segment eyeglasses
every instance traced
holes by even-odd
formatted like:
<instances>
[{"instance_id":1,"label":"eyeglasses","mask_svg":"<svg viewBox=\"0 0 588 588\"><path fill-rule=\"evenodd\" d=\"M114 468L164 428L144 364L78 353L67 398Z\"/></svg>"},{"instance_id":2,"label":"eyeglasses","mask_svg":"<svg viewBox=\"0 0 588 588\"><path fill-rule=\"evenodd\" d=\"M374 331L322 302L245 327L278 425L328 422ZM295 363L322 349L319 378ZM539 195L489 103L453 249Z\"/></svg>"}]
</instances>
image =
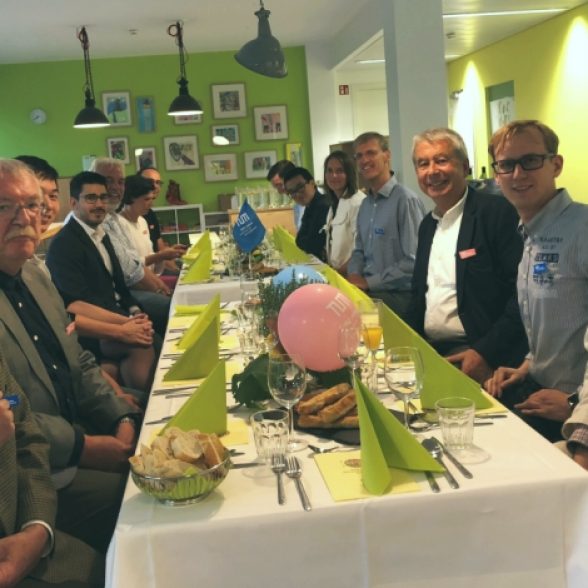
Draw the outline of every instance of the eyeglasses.
<instances>
[{"instance_id":1,"label":"eyeglasses","mask_svg":"<svg viewBox=\"0 0 588 588\"><path fill-rule=\"evenodd\" d=\"M153 184L157 186L161 186L163 185L163 181L161 180L152 180Z\"/></svg>"},{"instance_id":2,"label":"eyeglasses","mask_svg":"<svg viewBox=\"0 0 588 588\"><path fill-rule=\"evenodd\" d=\"M43 207L40 201L32 201L25 204L18 204L14 202L4 202L0 203L0 217L7 219L15 219L21 210L25 211L29 217L35 217L41 213Z\"/></svg>"},{"instance_id":3,"label":"eyeglasses","mask_svg":"<svg viewBox=\"0 0 588 588\"><path fill-rule=\"evenodd\" d=\"M520 165L523 170L527 171L531 171L539 169L544 165L545 160L555 157L555 154L551 153L547 153L545 154L527 154L518 159L509 159L499 160L492 163L492 168L496 174L509 174L513 173L517 165Z\"/></svg>"},{"instance_id":4,"label":"eyeglasses","mask_svg":"<svg viewBox=\"0 0 588 588\"><path fill-rule=\"evenodd\" d=\"M308 181L304 181L304 182L300 184L294 188L290 190L286 190L286 192L290 197L294 197L302 192L307 184L310 182Z\"/></svg>"},{"instance_id":5,"label":"eyeglasses","mask_svg":"<svg viewBox=\"0 0 588 588\"><path fill-rule=\"evenodd\" d=\"M92 204L96 203L99 199L102 202L108 202L112 199L110 195L106 193L104 194L89 194L83 195L83 198L85 202Z\"/></svg>"}]
</instances>

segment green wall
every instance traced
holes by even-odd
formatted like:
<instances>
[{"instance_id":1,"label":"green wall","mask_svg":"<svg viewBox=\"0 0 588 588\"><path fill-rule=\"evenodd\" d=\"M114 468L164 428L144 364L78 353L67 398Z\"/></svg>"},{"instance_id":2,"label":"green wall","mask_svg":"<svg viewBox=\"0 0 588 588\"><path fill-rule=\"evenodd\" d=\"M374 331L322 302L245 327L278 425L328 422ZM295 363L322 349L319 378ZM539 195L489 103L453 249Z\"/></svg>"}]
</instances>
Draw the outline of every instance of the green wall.
<instances>
[{"instance_id":1,"label":"green wall","mask_svg":"<svg viewBox=\"0 0 588 588\"><path fill-rule=\"evenodd\" d=\"M285 48L289 73L285 79L272 79L248 71L235 61L233 51L190 54L187 66L190 93L201 102L204 110L203 123L177 126L167 112L170 103L177 94L178 55L93 60L92 65L97 104L101 107L101 92L106 91L131 91L133 126L99 129L73 129L73 120L83 105L83 63L80 49L80 60L72 61L0 65L0 157L11 157L21 154L32 154L45 158L58 169L62 176L70 176L82 170L82 155L106 156L107 137L128 137L132 163L125 168L128 174L136 172L133 153L135 148L155 146L158 165L164 180L175 179L180 185L183 199L191 203L203 203L206 210L217 210L217 193L233 193L235 184L261 184L266 180L245 180L244 153L250 151L277 150L278 159L285 158L285 143L303 143L303 161L309 165L312 159L305 52L303 47ZM163 136L197 134L201 169L167 172L164 168ZM212 114L211 84L244 82L246 92L247 118L214 120ZM278 141L255 141L253 106L287 105L289 139ZM236 153L240 179L236 182L204 182L203 155L224 153ZM156 123L155 132L140 134L134 98L141 95L154 96ZM239 124L240 144L221 147L213 146L211 127L220 124ZM35 125L28 119L32 108L43 108L49 120L43 125ZM164 202L162 195L157 205Z\"/></svg>"},{"instance_id":2,"label":"green wall","mask_svg":"<svg viewBox=\"0 0 588 588\"><path fill-rule=\"evenodd\" d=\"M516 117L520 119L539 119L553 128L560 138L560 152L565 158L564 170L558 182L560 186L566 186L574 199L588 203L588 192L586 188L586 139L588 132L588 3L544 23L449 64L448 69L448 88L450 92L462 88L463 92L459 99L459 108L471 109L471 119L474 126L476 158L479 166L488 164L487 146L490 133L486 111L486 88L512 80L515 88Z\"/></svg>"}]
</instances>

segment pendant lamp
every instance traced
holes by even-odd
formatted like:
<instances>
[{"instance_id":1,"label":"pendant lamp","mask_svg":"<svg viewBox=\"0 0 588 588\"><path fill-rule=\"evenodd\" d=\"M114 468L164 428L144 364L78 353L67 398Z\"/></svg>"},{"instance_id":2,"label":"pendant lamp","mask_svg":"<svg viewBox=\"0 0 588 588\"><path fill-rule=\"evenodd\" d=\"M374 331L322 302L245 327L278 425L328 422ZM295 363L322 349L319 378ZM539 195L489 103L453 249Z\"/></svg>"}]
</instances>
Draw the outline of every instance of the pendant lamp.
<instances>
[{"instance_id":1,"label":"pendant lamp","mask_svg":"<svg viewBox=\"0 0 588 588\"><path fill-rule=\"evenodd\" d=\"M94 128L105 127L110 125L109 121L103 112L95 106L95 96L94 92L89 51L89 40L85 27L82 27L77 36L81 43L83 50L84 57L85 77L84 91L85 99L85 106L77 115L74 122L74 128Z\"/></svg>"},{"instance_id":2,"label":"pendant lamp","mask_svg":"<svg viewBox=\"0 0 588 588\"><path fill-rule=\"evenodd\" d=\"M168 110L168 115L173 116L190 115L203 114L203 109L199 102L189 94L185 68L186 54L185 48L183 42L183 30L182 25L178 20L174 25L170 25L167 30L169 35L175 37L179 49L180 67L180 76L177 83L180 87L178 96L172 102Z\"/></svg>"},{"instance_id":3,"label":"pendant lamp","mask_svg":"<svg viewBox=\"0 0 588 588\"><path fill-rule=\"evenodd\" d=\"M238 63L250 70L265 76L277 78L281 78L287 76L287 68L284 55L279 42L271 33L269 22L270 11L264 8L263 0L260 0L260 9L254 14L259 18L258 27L258 37L244 45L235 56Z\"/></svg>"}]
</instances>

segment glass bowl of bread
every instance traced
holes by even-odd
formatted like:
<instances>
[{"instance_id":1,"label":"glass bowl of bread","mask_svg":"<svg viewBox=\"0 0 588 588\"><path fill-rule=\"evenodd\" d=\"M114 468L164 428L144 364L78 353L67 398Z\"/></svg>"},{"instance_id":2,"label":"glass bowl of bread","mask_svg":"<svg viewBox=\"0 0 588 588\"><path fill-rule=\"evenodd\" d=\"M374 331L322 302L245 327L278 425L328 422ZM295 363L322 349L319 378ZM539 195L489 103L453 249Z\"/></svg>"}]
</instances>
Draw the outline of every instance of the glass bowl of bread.
<instances>
[{"instance_id":1,"label":"glass bowl of bread","mask_svg":"<svg viewBox=\"0 0 588 588\"><path fill-rule=\"evenodd\" d=\"M176 427L170 427L152 441L151 446L141 445L140 453L130 458L131 476L134 482L141 491L165 504L172 505L187 504L203 500L225 479L231 466L230 454L215 434L207 434L194 430L185 432Z\"/></svg>"}]
</instances>

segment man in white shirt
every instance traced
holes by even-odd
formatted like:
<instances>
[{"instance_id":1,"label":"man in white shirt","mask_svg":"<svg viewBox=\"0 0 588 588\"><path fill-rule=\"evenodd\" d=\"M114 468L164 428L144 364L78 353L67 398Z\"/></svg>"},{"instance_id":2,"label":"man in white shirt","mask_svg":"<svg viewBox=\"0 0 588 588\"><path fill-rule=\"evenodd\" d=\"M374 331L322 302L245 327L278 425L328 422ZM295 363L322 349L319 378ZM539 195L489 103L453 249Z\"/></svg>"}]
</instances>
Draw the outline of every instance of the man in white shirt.
<instances>
[{"instance_id":1,"label":"man in white shirt","mask_svg":"<svg viewBox=\"0 0 588 588\"><path fill-rule=\"evenodd\" d=\"M518 217L515 210L503 197L483 194L468 187L466 178L469 166L467 152L461 136L447 128L426 130L415 137L413 143L413 159L420 189L434 201L436 207L424 219L419 228L418 246L412 284L412 299L407 321L451 362L460 366L463 372L481 383L500 365L518 365L527 350L525 333L516 307L516 284L517 266L521 256L522 246L517 230Z\"/></svg>"}]
</instances>

